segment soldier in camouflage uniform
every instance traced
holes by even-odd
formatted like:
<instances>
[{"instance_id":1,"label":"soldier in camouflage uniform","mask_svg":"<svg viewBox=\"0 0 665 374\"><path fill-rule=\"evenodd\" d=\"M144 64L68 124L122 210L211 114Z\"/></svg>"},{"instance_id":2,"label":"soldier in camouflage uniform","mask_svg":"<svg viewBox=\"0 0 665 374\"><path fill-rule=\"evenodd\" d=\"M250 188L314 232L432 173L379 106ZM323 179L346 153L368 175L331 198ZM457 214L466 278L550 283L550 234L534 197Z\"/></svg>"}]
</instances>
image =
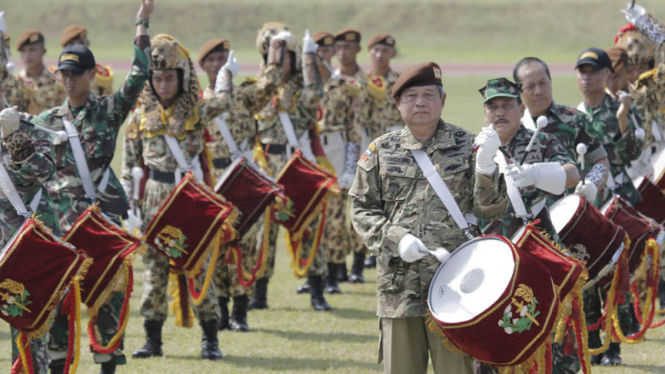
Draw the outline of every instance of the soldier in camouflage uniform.
<instances>
[{"instance_id":1,"label":"soldier in camouflage uniform","mask_svg":"<svg viewBox=\"0 0 665 374\"><path fill-rule=\"evenodd\" d=\"M139 100L140 104L129 121L124 144L122 174L123 184L129 196L133 195L132 168L143 166L149 170L149 177L146 184L141 208L143 225L140 230L145 231L147 226L187 171L192 171L199 182L203 183L204 177L202 166L205 143L206 124L231 107L231 96L227 94L217 94L199 103L200 87L189 51L170 35L158 34L151 42L150 80L145 82ZM167 291L169 276L169 257L149 246L143 258L144 266L144 287L140 310L145 322L146 342L144 346L133 353L133 358L143 358L162 356L162 328L168 314ZM201 358L215 360L222 358L217 335L220 313L215 287L213 283L200 305L194 307L203 331ZM187 165L179 165L176 155L179 150ZM175 140L173 149L167 142L167 136ZM230 91L230 80L221 91ZM132 205L140 202L132 201Z\"/></svg>"},{"instance_id":2,"label":"soldier in camouflage uniform","mask_svg":"<svg viewBox=\"0 0 665 374\"><path fill-rule=\"evenodd\" d=\"M91 87L93 93L98 96L106 96L111 94L113 89L113 74L110 66L104 66L100 64L96 64L96 75ZM75 24L69 26L63 30L61 37L60 43L63 48L69 45L76 44L81 44L89 48L90 42L87 31L84 27Z\"/></svg>"},{"instance_id":3,"label":"soldier in camouflage uniform","mask_svg":"<svg viewBox=\"0 0 665 374\"><path fill-rule=\"evenodd\" d=\"M532 130L526 129L520 120L525 110L520 97L521 91L518 85L504 78L490 80L480 91L484 98L485 121L487 125L492 124L501 139L501 154L508 164L503 171L507 178L511 178L513 186L519 190L526 212L526 216L519 215L515 206L511 206L506 214L499 219L490 221L480 220L480 226L484 234L497 234L511 239L528 220L540 220L538 228L556 237L546 206L547 193L559 195L567 188L575 187L579 181L579 173L573 161L557 138L550 134L540 132L533 143L533 148L526 154L526 149L534 134ZM513 162L520 163L524 162L520 169Z\"/></svg>"},{"instance_id":4,"label":"soldier in camouflage uniform","mask_svg":"<svg viewBox=\"0 0 665 374\"><path fill-rule=\"evenodd\" d=\"M514 68L513 76L517 83L521 84L522 90L521 98L527 107L522 120L523 124L530 124L531 130L535 129L536 118L542 115L548 119L548 125L540 131L555 136L563 146L571 159L580 161L577 165L581 174L581 161L576 149L577 144L584 143L587 147L587 151L584 156L585 164L591 166L591 170L587 172L585 184L579 183L575 192L582 194L590 201L594 201L598 190L604 185L609 165L604 147L596 137L588 133L587 129L589 122L586 115L578 110L558 103L552 98L552 83L548 66L540 59L533 57L528 57L519 61ZM576 351L566 356L563 344L553 342L552 346L553 356L553 374L573 374L578 372L581 367ZM572 329L568 329L565 334L572 336ZM552 201L561 197L557 195Z\"/></svg>"},{"instance_id":5,"label":"soldier in camouflage uniform","mask_svg":"<svg viewBox=\"0 0 665 374\"><path fill-rule=\"evenodd\" d=\"M283 67L283 72L277 93L267 105L256 115L258 130L258 139L263 150L259 158L264 158L265 162L260 164L266 174L276 177L285 165L294 149L289 143L279 113L286 113L292 123L296 137L301 147L307 147L310 141L308 135L311 128L316 125L318 106L323 94L321 78L316 65L316 43L309 37L303 52L285 25L275 22L265 23L257 36L256 46L264 61L268 60L268 47L274 38L284 41L284 48L279 59ZM318 250L308 272L308 282L310 286L311 303L315 310L332 310L323 294L323 279L327 274L324 251ZM250 308L259 309L268 308L267 299L267 288L269 280L274 271L277 237L279 226L273 222L269 236L268 264L265 275L256 281L255 292L250 302ZM303 239L303 258L308 258L307 249L311 248L314 235ZM316 232L318 217L311 222L308 230ZM263 61L260 68L259 77L265 74L266 65Z\"/></svg>"},{"instance_id":6,"label":"soldier in camouflage uniform","mask_svg":"<svg viewBox=\"0 0 665 374\"><path fill-rule=\"evenodd\" d=\"M43 63L43 57L46 52L43 35L37 30L27 30L18 37L17 46L22 61L25 67L16 77L4 71L6 62L0 69L0 76L4 89L6 99L10 105L17 106L19 111L37 115L43 111L62 104L68 96L64 88L56 79L54 75Z\"/></svg>"},{"instance_id":7,"label":"soldier in camouflage uniform","mask_svg":"<svg viewBox=\"0 0 665 374\"><path fill-rule=\"evenodd\" d=\"M281 77L281 70L276 61L268 61L266 72L260 80L248 79L239 86L229 86L233 92L223 90L222 95L232 95L233 105L227 113L225 123L236 145L238 154L232 154L230 149L221 133L220 128L215 121L209 122L207 129L211 139L206 143L212 159L212 173L217 182L231 162L243 154L250 160L248 153L254 143L256 132L253 114L261 110L276 92L278 82ZM247 308L253 288L243 286L238 280L235 263L225 264L225 256L219 256L214 277L221 311L219 330L230 329L236 331L250 331L247 319ZM221 39L213 39L204 44L199 52L199 64L208 76L209 84L206 88L203 95L204 100L211 99L215 92L215 82L231 81L231 77L224 78L221 74L232 75L235 62L229 55L229 42ZM261 243L258 239L262 233L263 216L245 235L239 244L245 268L253 268L257 262ZM233 311L229 322L228 301L233 296ZM273 52L269 51L268 55L275 59L282 51ZM276 39L274 47L283 48Z\"/></svg>"},{"instance_id":8,"label":"soldier in camouflage uniform","mask_svg":"<svg viewBox=\"0 0 665 374\"><path fill-rule=\"evenodd\" d=\"M462 213L472 213L483 219L495 219L503 216L508 205L504 184L493 158L500 145L499 135L493 130L487 128L474 140L478 145L478 153L473 152L474 135L439 118L446 99L441 82L441 69L434 63L425 63L410 68L404 71L394 86L392 92L406 125L403 130L389 133L374 140L360 158L354 182L349 193L352 198L352 223L371 252L377 256L378 315L380 319L380 343L379 360L384 360L385 373L426 373L430 353L435 373L472 373L471 358L456 355L448 351L441 342L440 337L426 327L427 306L425 302L431 280L440 263L435 257L427 254L427 250L445 246L450 252L469 239L458 226L425 177L410 151L424 150L451 192ZM480 233L474 226L470 226L474 234Z\"/></svg>"},{"instance_id":9,"label":"soldier in camouflage uniform","mask_svg":"<svg viewBox=\"0 0 665 374\"><path fill-rule=\"evenodd\" d=\"M27 211L23 215L19 213L7 197L4 190L0 189L0 204L2 215L0 222L0 247L4 247L23 223L28 215L34 212L45 225L58 237L62 235L55 207L46 190L45 183L52 179L55 173L55 167L54 163L55 155L51 146L52 139L50 134L40 131L32 131L31 126L19 122L19 115L15 109L6 108L0 114L0 136L2 140L2 150L0 154L0 160L10 177L10 181L16 189ZM47 374L50 361L47 345L49 337L45 336L41 338L30 340L30 350L32 355L34 372L38 374ZM12 343L12 361L17 360L19 352L15 342L20 332L12 327L11 331ZM4 98L0 93L0 107L4 107Z\"/></svg>"},{"instance_id":10,"label":"soldier in camouflage uniform","mask_svg":"<svg viewBox=\"0 0 665 374\"><path fill-rule=\"evenodd\" d=\"M335 71L335 75L351 81L354 85L361 88L360 97L355 105L360 105L355 109L354 124L355 130L360 132L360 149L366 149L372 139L370 117L362 113L369 113L367 95L368 79L366 74L357 63L357 55L360 51L361 34L357 29L347 28L338 31L335 35L335 54L339 62L339 68ZM364 283L363 269L367 250L356 232L351 229L348 231L349 243L349 251L353 253L353 264L348 281L352 283ZM342 274L342 279L346 281L346 262L342 262L342 268L338 269ZM351 185L345 175L342 182ZM347 176L351 170L345 170ZM348 141L355 141L351 137ZM349 153L346 158L350 160Z\"/></svg>"},{"instance_id":11,"label":"soldier in camouflage uniform","mask_svg":"<svg viewBox=\"0 0 665 374\"><path fill-rule=\"evenodd\" d=\"M323 63L319 63L319 70L324 80L324 96L320 104L322 115L318 124L320 141L333 169L328 171L338 176L338 184L343 191L338 194L334 194L329 197L326 214L326 222L324 234L320 249L325 252L328 268L325 291L330 294L341 293L338 283L338 276L343 270L347 255L352 247L357 244L356 235L347 219L348 199L346 192L350 186L355 174L355 169L359 154L361 138L359 128L356 122L360 104L361 87L358 83L338 75L333 76ZM314 40L319 46L317 53L321 59L316 61L324 61L327 56L328 67L336 39L330 33L320 32L314 35Z\"/></svg>"},{"instance_id":12,"label":"soldier in camouflage uniform","mask_svg":"<svg viewBox=\"0 0 665 374\"><path fill-rule=\"evenodd\" d=\"M625 170L629 162L638 158L641 152L643 141L638 138L635 131L640 127L639 118L631 108L631 97L627 95L621 99L617 99L606 90L610 76L614 71L611 59L604 50L593 48L581 52L576 65L578 85L584 96L584 101L577 107L588 115L590 122L587 130L600 139L608 155L610 170L605 188L599 191L594 206L601 207L616 193L633 205L641 202L641 197ZM601 297L602 291L598 285L584 291L584 306L587 324L594 324L601 316ZM591 357L592 364L621 365L620 350L620 343L611 343L609 348L604 354ZM620 305L619 316L622 330L627 331L632 323L628 303ZM599 331L589 332L589 348L598 348L601 344Z\"/></svg>"},{"instance_id":13,"label":"soldier in camouflage uniform","mask_svg":"<svg viewBox=\"0 0 665 374\"><path fill-rule=\"evenodd\" d=\"M68 141L54 145L56 176L48 185L49 193L55 204L63 231L67 231L90 204L96 201L104 213L116 222L120 222L120 218L128 209L127 199L120 183L110 168L115 149L115 143L119 129L134 104L147 77L149 62L147 55L150 45L145 24L138 24L136 32L133 67L125 82L117 92L110 96L98 98L91 93L90 86L95 74L95 65L93 53L81 44L65 48L59 59L58 70L63 79L68 97L62 105L46 111L30 120L54 131L64 130L63 118L69 120L77 131L94 186L104 185L102 181L107 180L106 188L96 190L96 199L88 198L74 160L74 154ZM115 292L109 301L101 307L97 323L100 333L99 341L105 346L118 331L120 311L125 296L120 292ZM63 369L69 338L67 334L67 317L59 313L50 334L49 347L52 360L51 367L52 373L60 373ZM102 373L113 373L117 365L127 363L121 348L109 355L93 352L94 361L102 365ZM153 9L151 0L144 0L137 17L146 21ZM1 69L5 61L0 61Z\"/></svg>"}]
</instances>

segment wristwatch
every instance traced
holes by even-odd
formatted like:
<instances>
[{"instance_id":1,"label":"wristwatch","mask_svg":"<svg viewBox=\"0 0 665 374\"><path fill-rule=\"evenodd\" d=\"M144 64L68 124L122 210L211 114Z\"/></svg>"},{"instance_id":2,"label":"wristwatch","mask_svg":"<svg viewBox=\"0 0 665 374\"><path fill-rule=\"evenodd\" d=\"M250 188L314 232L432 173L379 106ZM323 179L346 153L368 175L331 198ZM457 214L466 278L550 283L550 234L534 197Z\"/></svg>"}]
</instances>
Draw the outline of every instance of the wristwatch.
<instances>
[{"instance_id":1,"label":"wristwatch","mask_svg":"<svg viewBox=\"0 0 665 374\"><path fill-rule=\"evenodd\" d=\"M141 24L145 26L147 28L149 28L149 19L138 19L135 21L135 25L137 26Z\"/></svg>"}]
</instances>

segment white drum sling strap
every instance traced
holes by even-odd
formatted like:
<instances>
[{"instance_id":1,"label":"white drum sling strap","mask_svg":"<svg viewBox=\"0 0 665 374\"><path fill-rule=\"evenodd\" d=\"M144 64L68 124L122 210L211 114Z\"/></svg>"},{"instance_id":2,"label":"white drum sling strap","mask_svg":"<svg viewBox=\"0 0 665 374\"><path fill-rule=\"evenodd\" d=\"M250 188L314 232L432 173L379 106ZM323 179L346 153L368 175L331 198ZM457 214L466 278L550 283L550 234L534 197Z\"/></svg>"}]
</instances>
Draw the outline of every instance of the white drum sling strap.
<instances>
[{"instance_id":1,"label":"white drum sling strap","mask_svg":"<svg viewBox=\"0 0 665 374\"><path fill-rule=\"evenodd\" d=\"M29 204L29 210L28 210L10 178L10 177L5 167L1 161L0 164L0 188L15 210L17 214L26 218L35 212L41 200L43 189L41 186Z\"/></svg>"},{"instance_id":2,"label":"white drum sling strap","mask_svg":"<svg viewBox=\"0 0 665 374\"><path fill-rule=\"evenodd\" d=\"M91 200L96 200L98 196L95 189L83 150L81 145L80 138L75 126L68 120L63 118L64 127L67 133L70 146L73 154L76 167L82 182L85 193L85 197ZM107 168L104 172L102 179L97 187L97 191L104 192L108 184L110 173L110 168Z\"/></svg>"},{"instance_id":3,"label":"white drum sling strap","mask_svg":"<svg viewBox=\"0 0 665 374\"><path fill-rule=\"evenodd\" d=\"M178 166L174 172L175 180L177 184L188 171L193 171L196 181L200 183L203 182L203 172L198 157L192 157L191 163L187 163L184 155L176 138L170 136L165 134L163 136Z\"/></svg>"},{"instance_id":4,"label":"white drum sling strap","mask_svg":"<svg viewBox=\"0 0 665 374\"><path fill-rule=\"evenodd\" d=\"M278 116L279 118L287 138L288 143L294 150L301 149L305 158L316 163L316 159L311 148L309 136L307 132L304 133L302 137L298 139L292 122L287 112L278 112ZM289 157L291 152L287 152Z\"/></svg>"},{"instance_id":5,"label":"white drum sling strap","mask_svg":"<svg viewBox=\"0 0 665 374\"><path fill-rule=\"evenodd\" d=\"M433 189L452 217L459 228L464 231L465 235L470 239L473 239L473 235L468 230L469 226L468 222L442 178L439 175L435 167L424 150L420 150L410 149L411 152L424 175ZM472 221L476 217L467 217Z\"/></svg>"}]
</instances>

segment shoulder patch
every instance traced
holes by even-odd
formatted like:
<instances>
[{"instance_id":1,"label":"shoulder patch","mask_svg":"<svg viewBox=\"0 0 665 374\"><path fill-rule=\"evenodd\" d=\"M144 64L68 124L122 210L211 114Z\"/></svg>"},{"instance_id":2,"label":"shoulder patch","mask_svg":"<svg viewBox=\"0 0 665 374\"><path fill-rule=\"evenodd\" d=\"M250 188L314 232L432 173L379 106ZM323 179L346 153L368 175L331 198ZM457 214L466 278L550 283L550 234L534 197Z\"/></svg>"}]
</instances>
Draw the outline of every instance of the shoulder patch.
<instances>
[{"instance_id":1,"label":"shoulder patch","mask_svg":"<svg viewBox=\"0 0 665 374\"><path fill-rule=\"evenodd\" d=\"M360 159L363 161L367 161L371 155L372 155L376 148L375 147L374 143L372 141L368 147L368 149L361 155Z\"/></svg>"}]
</instances>

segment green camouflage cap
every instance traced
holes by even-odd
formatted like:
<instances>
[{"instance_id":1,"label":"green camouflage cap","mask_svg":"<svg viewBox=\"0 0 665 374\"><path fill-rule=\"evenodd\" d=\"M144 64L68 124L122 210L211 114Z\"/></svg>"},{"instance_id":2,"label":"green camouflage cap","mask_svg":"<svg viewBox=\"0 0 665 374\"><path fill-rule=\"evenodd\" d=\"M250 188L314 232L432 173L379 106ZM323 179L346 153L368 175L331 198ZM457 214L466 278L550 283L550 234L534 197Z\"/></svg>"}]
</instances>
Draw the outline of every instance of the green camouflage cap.
<instances>
[{"instance_id":1,"label":"green camouflage cap","mask_svg":"<svg viewBox=\"0 0 665 374\"><path fill-rule=\"evenodd\" d=\"M479 91L485 99L482 103L485 103L494 98L499 97L519 98L521 93L521 89L519 85L505 78L496 78L488 81L485 87L481 88Z\"/></svg>"}]
</instances>

